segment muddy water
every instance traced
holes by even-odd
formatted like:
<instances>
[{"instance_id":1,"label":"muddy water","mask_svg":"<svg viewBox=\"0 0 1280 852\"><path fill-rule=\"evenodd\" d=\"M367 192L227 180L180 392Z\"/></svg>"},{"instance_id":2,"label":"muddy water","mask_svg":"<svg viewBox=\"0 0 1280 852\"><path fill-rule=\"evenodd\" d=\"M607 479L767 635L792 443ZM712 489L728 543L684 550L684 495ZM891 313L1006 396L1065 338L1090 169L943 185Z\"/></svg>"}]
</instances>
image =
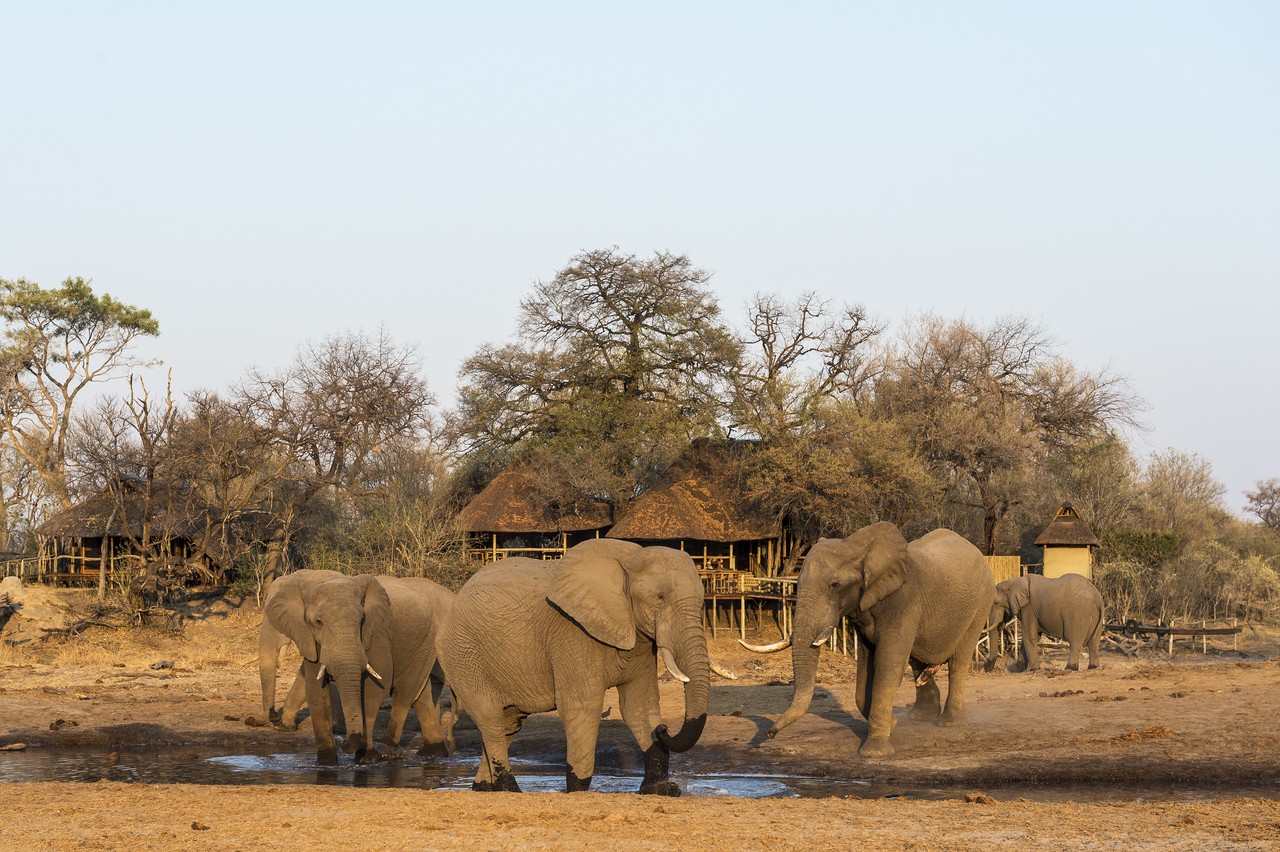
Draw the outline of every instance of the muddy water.
<instances>
[{"instance_id":1,"label":"muddy water","mask_svg":"<svg viewBox=\"0 0 1280 852\"><path fill-rule=\"evenodd\" d=\"M229 755L211 748L177 747L163 750L142 750L111 753L45 748L0 753L0 782L35 781L72 782L118 781L159 784L178 783L225 785L306 784L337 786L413 788L427 790L469 790L475 769L474 757L424 760L412 756L368 766L357 766L345 757L336 768L318 766L313 752L282 753L278 751ZM897 798L937 800L964 798L972 789L911 789L847 779L811 778L782 775L672 774L686 796L728 796L750 799L785 798ZM1280 799L1280 779L1260 779L1256 786L1224 788L1140 788L1126 787L983 789L987 795L1004 800L1021 798L1038 801L1197 801L1242 796ZM512 762L519 784L528 793L564 791L564 765L525 759ZM591 789L598 792L636 792L640 776L596 774Z\"/></svg>"}]
</instances>

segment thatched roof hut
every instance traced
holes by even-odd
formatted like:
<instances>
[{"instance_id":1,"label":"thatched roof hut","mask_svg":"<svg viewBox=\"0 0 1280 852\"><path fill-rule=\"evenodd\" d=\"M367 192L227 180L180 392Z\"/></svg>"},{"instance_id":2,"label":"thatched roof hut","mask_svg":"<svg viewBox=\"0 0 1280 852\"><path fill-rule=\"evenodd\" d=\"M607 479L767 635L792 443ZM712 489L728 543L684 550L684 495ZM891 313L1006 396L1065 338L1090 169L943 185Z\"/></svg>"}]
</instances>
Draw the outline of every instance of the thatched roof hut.
<instances>
[{"instance_id":1,"label":"thatched roof hut","mask_svg":"<svg viewBox=\"0 0 1280 852\"><path fill-rule=\"evenodd\" d=\"M547 488L533 471L514 464L502 471L459 512L459 521L467 532L530 533L555 533L602 529L612 523L612 509L608 503L584 496L566 497Z\"/></svg>"},{"instance_id":2,"label":"thatched roof hut","mask_svg":"<svg viewBox=\"0 0 1280 852\"><path fill-rule=\"evenodd\" d=\"M210 511L202 499L190 487L165 483L152 483L149 500L145 485L135 482L127 482L119 497L108 489L52 516L35 529L39 536L69 538L138 538L142 536L144 524L149 523L154 535L193 538L203 535L210 521Z\"/></svg>"},{"instance_id":3,"label":"thatched roof hut","mask_svg":"<svg viewBox=\"0 0 1280 852\"><path fill-rule=\"evenodd\" d=\"M1094 552L1100 545L1100 541L1077 511L1069 504L1062 504L1051 521L1036 539L1034 543L1044 549L1044 563L1043 572L1046 577L1058 577L1068 573L1077 573L1091 579Z\"/></svg>"},{"instance_id":4,"label":"thatched roof hut","mask_svg":"<svg viewBox=\"0 0 1280 852\"><path fill-rule=\"evenodd\" d=\"M742 498L741 472L744 455L752 451L755 445L745 441L716 442L701 438L691 446L689 452L670 467L657 483L642 493L620 521L609 530L608 537L651 543L666 543L686 549L704 568L723 567L732 570L747 566L738 564L739 558L754 558L762 569L776 561L777 552L772 545L781 537L777 520L753 510Z\"/></svg>"},{"instance_id":5,"label":"thatched roof hut","mask_svg":"<svg viewBox=\"0 0 1280 852\"><path fill-rule=\"evenodd\" d=\"M463 508L458 519L467 536L466 551L471 558L491 561L511 555L557 557L574 543L601 534L613 521L612 505L582 494L574 494L545 481L530 468L517 463L505 469Z\"/></svg>"}]
</instances>

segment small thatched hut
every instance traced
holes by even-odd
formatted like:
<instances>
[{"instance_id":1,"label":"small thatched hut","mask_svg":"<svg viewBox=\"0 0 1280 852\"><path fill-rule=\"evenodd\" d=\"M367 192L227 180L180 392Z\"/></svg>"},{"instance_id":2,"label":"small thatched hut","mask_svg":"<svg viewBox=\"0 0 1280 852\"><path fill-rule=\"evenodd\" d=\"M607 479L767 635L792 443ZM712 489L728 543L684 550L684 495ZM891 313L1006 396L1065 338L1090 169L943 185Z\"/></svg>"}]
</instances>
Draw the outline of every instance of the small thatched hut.
<instances>
[{"instance_id":1,"label":"small thatched hut","mask_svg":"<svg viewBox=\"0 0 1280 852\"><path fill-rule=\"evenodd\" d=\"M1043 548L1043 575L1054 579L1068 573L1079 574L1091 580L1095 553L1101 544L1084 520L1070 504L1063 504L1050 522L1034 543Z\"/></svg>"},{"instance_id":2,"label":"small thatched hut","mask_svg":"<svg viewBox=\"0 0 1280 852\"><path fill-rule=\"evenodd\" d=\"M775 575L783 557L783 538L777 521L753 511L743 502L740 478L742 455L751 451L755 444L740 441L724 443L702 439L695 441L686 455L670 467L659 481L639 495L624 517L609 531L608 537L679 548L690 554L701 570L748 571L757 575Z\"/></svg>"},{"instance_id":3,"label":"small thatched hut","mask_svg":"<svg viewBox=\"0 0 1280 852\"><path fill-rule=\"evenodd\" d=\"M517 463L505 469L465 506L459 514L459 521L465 533L464 552L469 559L488 562L512 556L526 556L536 558L559 558L567 548L586 539L598 537L611 525L613 518L612 505L583 495L567 497L551 483L544 483L533 470Z\"/></svg>"},{"instance_id":4,"label":"small thatched hut","mask_svg":"<svg viewBox=\"0 0 1280 852\"><path fill-rule=\"evenodd\" d=\"M214 554L209 553L211 513L202 499L188 486L168 483L128 480L116 494L109 489L51 517L36 528L39 550L39 575L69 582L96 579L104 566L110 567L114 560L132 555L144 560L160 558L186 561L197 560L212 568Z\"/></svg>"}]
</instances>

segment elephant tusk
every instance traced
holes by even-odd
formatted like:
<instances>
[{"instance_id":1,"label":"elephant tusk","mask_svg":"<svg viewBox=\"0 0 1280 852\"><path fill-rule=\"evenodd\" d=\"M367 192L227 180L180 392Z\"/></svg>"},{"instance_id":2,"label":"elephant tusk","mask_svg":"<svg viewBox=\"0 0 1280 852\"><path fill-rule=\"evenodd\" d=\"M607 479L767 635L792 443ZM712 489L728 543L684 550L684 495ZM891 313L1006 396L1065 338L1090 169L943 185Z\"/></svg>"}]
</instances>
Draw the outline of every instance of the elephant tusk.
<instances>
[{"instance_id":1,"label":"elephant tusk","mask_svg":"<svg viewBox=\"0 0 1280 852\"><path fill-rule=\"evenodd\" d=\"M371 664L366 663L365 670L376 680L380 682L382 681L382 677L377 671L372 668Z\"/></svg>"},{"instance_id":2,"label":"elephant tusk","mask_svg":"<svg viewBox=\"0 0 1280 852\"><path fill-rule=\"evenodd\" d=\"M828 631L827 635L814 641L811 646L817 648L826 645L830 640Z\"/></svg>"},{"instance_id":3,"label":"elephant tusk","mask_svg":"<svg viewBox=\"0 0 1280 852\"><path fill-rule=\"evenodd\" d=\"M735 680L739 677L730 671L727 670L718 665L714 660L710 660L710 666L713 672L720 677L729 680Z\"/></svg>"},{"instance_id":4,"label":"elephant tusk","mask_svg":"<svg viewBox=\"0 0 1280 852\"><path fill-rule=\"evenodd\" d=\"M688 683L690 679L678 667L670 650L664 647L659 650L664 664L671 675L683 683Z\"/></svg>"},{"instance_id":5,"label":"elephant tusk","mask_svg":"<svg viewBox=\"0 0 1280 852\"><path fill-rule=\"evenodd\" d=\"M767 645L753 645L748 643L741 639L737 641L748 650L758 653L774 653L785 649L791 645L791 638L786 638L775 643Z\"/></svg>"},{"instance_id":6,"label":"elephant tusk","mask_svg":"<svg viewBox=\"0 0 1280 852\"><path fill-rule=\"evenodd\" d=\"M326 673L326 666L323 664L321 664L318 671L316 678L318 681L322 681Z\"/></svg>"}]
</instances>

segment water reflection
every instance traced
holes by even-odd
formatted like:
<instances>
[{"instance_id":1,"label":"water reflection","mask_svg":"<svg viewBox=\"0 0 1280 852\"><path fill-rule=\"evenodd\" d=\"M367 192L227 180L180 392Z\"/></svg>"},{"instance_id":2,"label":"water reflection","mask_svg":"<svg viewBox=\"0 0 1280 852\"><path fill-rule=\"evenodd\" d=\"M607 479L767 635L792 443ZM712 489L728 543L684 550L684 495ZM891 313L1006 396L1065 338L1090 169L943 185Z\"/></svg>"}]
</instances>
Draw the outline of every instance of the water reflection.
<instances>
[{"instance_id":1,"label":"water reflection","mask_svg":"<svg viewBox=\"0 0 1280 852\"><path fill-rule=\"evenodd\" d=\"M0 781L191 783L224 785L300 784L381 788L404 788L447 791L470 790L476 759L470 756L426 760L413 756L363 767L346 758L335 767L318 765L314 752L222 754L211 748L186 748L129 752L88 752L34 747L26 751L0 753ZM948 799L962 798L969 789L910 789L851 780L764 774L740 775L683 775L676 772L673 777L688 797L727 796L750 799L801 797ZM1116 787L984 789L997 800L1021 798L1039 801L1193 801L1238 796L1280 798L1280 784L1264 782L1249 788L1120 788ZM512 761L520 787L530 793L558 793L564 791L564 765L555 762ZM638 774L596 774L591 790L608 793L635 793L641 780Z\"/></svg>"}]
</instances>

